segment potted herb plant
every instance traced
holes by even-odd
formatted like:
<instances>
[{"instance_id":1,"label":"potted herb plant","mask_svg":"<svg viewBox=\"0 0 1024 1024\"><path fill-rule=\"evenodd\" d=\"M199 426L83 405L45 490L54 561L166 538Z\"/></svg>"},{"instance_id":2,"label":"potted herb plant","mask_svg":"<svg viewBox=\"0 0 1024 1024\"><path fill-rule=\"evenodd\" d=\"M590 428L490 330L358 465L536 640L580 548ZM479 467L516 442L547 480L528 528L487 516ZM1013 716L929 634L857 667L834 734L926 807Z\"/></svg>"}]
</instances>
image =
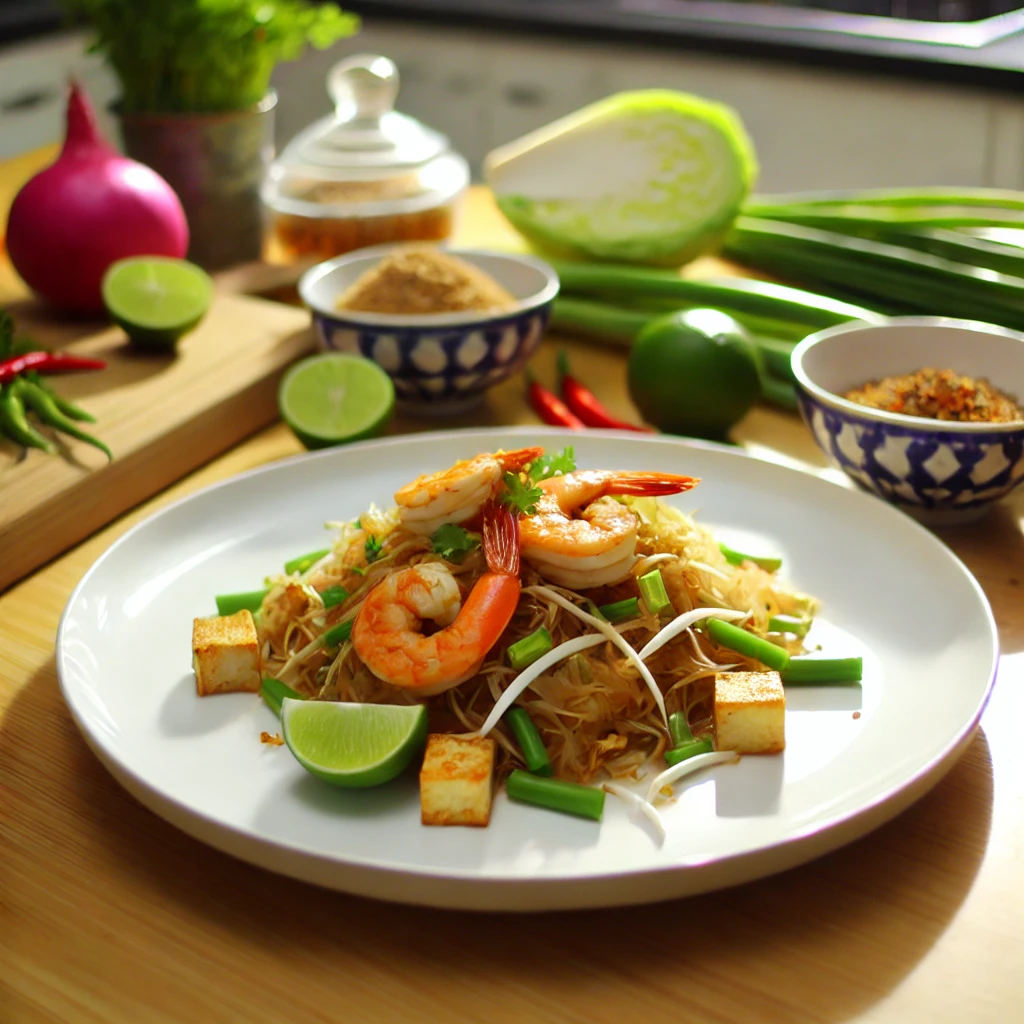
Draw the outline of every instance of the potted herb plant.
<instances>
[{"instance_id":1,"label":"potted herb plant","mask_svg":"<svg viewBox=\"0 0 1024 1024\"><path fill-rule=\"evenodd\" d=\"M358 19L331 2L311 3L306 0L62 0L73 20L90 25L96 33L92 49L104 55L121 82L122 93L118 109L127 154L154 169L169 182L180 198L191 228L190 258L210 270L257 258L261 247L260 183L273 154L273 113L277 97L268 84L277 62L298 58L307 46L325 48L357 31Z\"/></svg>"}]
</instances>

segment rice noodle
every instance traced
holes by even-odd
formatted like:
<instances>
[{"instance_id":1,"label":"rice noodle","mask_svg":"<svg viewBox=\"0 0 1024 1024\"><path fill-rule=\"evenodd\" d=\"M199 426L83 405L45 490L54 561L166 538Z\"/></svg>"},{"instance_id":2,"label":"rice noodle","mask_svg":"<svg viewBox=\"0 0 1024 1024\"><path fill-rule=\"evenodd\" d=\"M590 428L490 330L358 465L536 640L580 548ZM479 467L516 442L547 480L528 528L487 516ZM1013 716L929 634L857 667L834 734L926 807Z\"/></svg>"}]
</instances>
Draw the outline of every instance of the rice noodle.
<instances>
[{"instance_id":1,"label":"rice noodle","mask_svg":"<svg viewBox=\"0 0 1024 1024\"><path fill-rule=\"evenodd\" d=\"M565 658L600 643L605 642L605 637L597 634L589 634L565 642L547 653L523 670L503 693L477 733L481 737L485 737L519 696L541 675L549 668Z\"/></svg>"},{"instance_id":2,"label":"rice noodle","mask_svg":"<svg viewBox=\"0 0 1024 1024\"><path fill-rule=\"evenodd\" d=\"M545 586L533 587L534 592L543 594L580 619L598 629L614 644L618 647L635 666L647 685L666 723L669 719L661 690L647 667L621 635L605 621L587 613L553 590Z\"/></svg>"}]
</instances>

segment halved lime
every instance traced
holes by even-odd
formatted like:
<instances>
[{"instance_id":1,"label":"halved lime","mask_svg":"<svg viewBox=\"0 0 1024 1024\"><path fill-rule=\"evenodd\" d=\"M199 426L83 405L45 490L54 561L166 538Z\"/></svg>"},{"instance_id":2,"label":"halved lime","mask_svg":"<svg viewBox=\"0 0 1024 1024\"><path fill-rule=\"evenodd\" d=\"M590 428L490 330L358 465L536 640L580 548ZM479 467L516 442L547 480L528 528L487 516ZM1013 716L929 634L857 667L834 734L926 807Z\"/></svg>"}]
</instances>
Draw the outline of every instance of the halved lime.
<instances>
[{"instance_id":1,"label":"halved lime","mask_svg":"<svg viewBox=\"0 0 1024 1024\"><path fill-rule=\"evenodd\" d=\"M281 717L284 740L295 757L310 773L330 783L346 788L365 788L383 784L403 772L423 749L428 731L428 716L426 705L403 706L312 701L285 698L282 703Z\"/></svg>"},{"instance_id":2,"label":"halved lime","mask_svg":"<svg viewBox=\"0 0 1024 1024\"><path fill-rule=\"evenodd\" d=\"M178 339L196 327L208 310L213 294L213 282L205 271L188 261L167 257L143 256L119 260L112 264L105 273L102 284L103 301L110 315L135 343L147 348L172 349Z\"/></svg>"},{"instance_id":3,"label":"halved lime","mask_svg":"<svg viewBox=\"0 0 1024 1024\"><path fill-rule=\"evenodd\" d=\"M335 353L324 353L301 360L288 370L281 382L278 395L279 410L283 419L307 448L321 448L375 436L381 433L392 413L395 401L395 391L390 377L373 361L357 356Z\"/></svg>"}]
</instances>

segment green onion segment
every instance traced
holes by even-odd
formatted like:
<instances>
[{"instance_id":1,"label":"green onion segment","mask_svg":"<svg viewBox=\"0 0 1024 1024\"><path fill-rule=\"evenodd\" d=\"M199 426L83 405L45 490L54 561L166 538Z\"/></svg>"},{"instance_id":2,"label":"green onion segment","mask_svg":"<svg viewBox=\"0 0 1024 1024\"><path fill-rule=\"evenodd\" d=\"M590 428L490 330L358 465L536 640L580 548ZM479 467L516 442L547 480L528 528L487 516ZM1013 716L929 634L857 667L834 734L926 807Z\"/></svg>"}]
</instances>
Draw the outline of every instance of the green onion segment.
<instances>
[{"instance_id":1,"label":"green onion segment","mask_svg":"<svg viewBox=\"0 0 1024 1024\"><path fill-rule=\"evenodd\" d=\"M531 718L524 708L516 706L509 709L504 716L517 741L528 771L536 775L547 777L553 775L553 769L542 739Z\"/></svg>"},{"instance_id":2,"label":"green onion segment","mask_svg":"<svg viewBox=\"0 0 1024 1024\"><path fill-rule=\"evenodd\" d=\"M684 712L680 711L670 715L668 725L670 737L674 746L678 746L693 739L693 736Z\"/></svg>"},{"instance_id":3,"label":"green onion segment","mask_svg":"<svg viewBox=\"0 0 1024 1024\"><path fill-rule=\"evenodd\" d=\"M598 607L598 612L609 622L623 621L635 617L639 612L639 600L636 596Z\"/></svg>"},{"instance_id":4,"label":"green onion segment","mask_svg":"<svg viewBox=\"0 0 1024 1024\"><path fill-rule=\"evenodd\" d=\"M335 585L327 588L319 594L324 604L324 607L328 609L344 602L348 598L349 593L345 588Z\"/></svg>"},{"instance_id":5,"label":"green onion segment","mask_svg":"<svg viewBox=\"0 0 1024 1024\"><path fill-rule=\"evenodd\" d=\"M673 607L667 593L661 571L656 569L638 578L638 584L641 595L648 610L655 615L673 612Z\"/></svg>"},{"instance_id":6,"label":"green onion segment","mask_svg":"<svg viewBox=\"0 0 1024 1024\"><path fill-rule=\"evenodd\" d=\"M787 633L794 635L800 638L804 638L812 625L813 619L807 617L793 616L781 614L770 618L768 625L769 631Z\"/></svg>"},{"instance_id":7,"label":"green onion segment","mask_svg":"<svg viewBox=\"0 0 1024 1024\"><path fill-rule=\"evenodd\" d=\"M218 615L224 616L231 615L243 610L248 610L256 613L260 608L265 597L269 592L269 588L257 591L244 592L222 595L217 595L215 598Z\"/></svg>"},{"instance_id":8,"label":"green onion segment","mask_svg":"<svg viewBox=\"0 0 1024 1024\"><path fill-rule=\"evenodd\" d=\"M318 561L330 554L331 548L310 552L287 561L284 566L284 570L286 574L291 575L297 573L304 573Z\"/></svg>"},{"instance_id":9,"label":"green onion segment","mask_svg":"<svg viewBox=\"0 0 1024 1024\"><path fill-rule=\"evenodd\" d=\"M664 757L668 765L674 765L682 761L701 754L713 752L713 745L710 738L701 738L699 739L692 739L684 743L679 744L665 752Z\"/></svg>"},{"instance_id":10,"label":"green onion segment","mask_svg":"<svg viewBox=\"0 0 1024 1024\"><path fill-rule=\"evenodd\" d=\"M790 659L789 664L780 672L782 683L792 685L822 685L860 682L862 678L862 657L832 658L798 657Z\"/></svg>"},{"instance_id":11,"label":"green onion segment","mask_svg":"<svg viewBox=\"0 0 1024 1024\"><path fill-rule=\"evenodd\" d=\"M296 699L305 699L302 695L281 681L271 677L262 678L260 693L263 700L272 711L280 717L283 699L287 698Z\"/></svg>"},{"instance_id":12,"label":"green onion segment","mask_svg":"<svg viewBox=\"0 0 1024 1024\"><path fill-rule=\"evenodd\" d=\"M729 564L740 565L745 561L749 561L770 572L776 572L782 565L782 558L775 556L766 556L754 555L740 552L721 542L718 546Z\"/></svg>"},{"instance_id":13,"label":"green onion segment","mask_svg":"<svg viewBox=\"0 0 1024 1024\"><path fill-rule=\"evenodd\" d=\"M330 629L324 636L324 645L327 647L336 647L350 639L354 619L350 619Z\"/></svg>"},{"instance_id":14,"label":"green onion segment","mask_svg":"<svg viewBox=\"0 0 1024 1024\"><path fill-rule=\"evenodd\" d=\"M548 630L540 626L537 630L508 647L507 654L509 663L516 671L520 671L553 649L553 640Z\"/></svg>"},{"instance_id":15,"label":"green onion segment","mask_svg":"<svg viewBox=\"0 0 1024 1024\"><path fill-rule=\"evenodd\" d=\"M605 795L604 790L565 781L542 777L518 769L511 772L506 782L506 790L510 799L569 814L600 821L603 814Z\"/></svg>"},{"instance_id":16,"label":"green onion segment","mask_svg":"<svg viewBox=\"0 0 1024 1024\"><path fill-rule=\"evenodd\" d=\"M774 670L781 671L790 663L790 655L782 648L743 629L718 619L708 619L705 623L705 628L711 638L720 645L757 660Z\"/></svg>"}]
</instances>

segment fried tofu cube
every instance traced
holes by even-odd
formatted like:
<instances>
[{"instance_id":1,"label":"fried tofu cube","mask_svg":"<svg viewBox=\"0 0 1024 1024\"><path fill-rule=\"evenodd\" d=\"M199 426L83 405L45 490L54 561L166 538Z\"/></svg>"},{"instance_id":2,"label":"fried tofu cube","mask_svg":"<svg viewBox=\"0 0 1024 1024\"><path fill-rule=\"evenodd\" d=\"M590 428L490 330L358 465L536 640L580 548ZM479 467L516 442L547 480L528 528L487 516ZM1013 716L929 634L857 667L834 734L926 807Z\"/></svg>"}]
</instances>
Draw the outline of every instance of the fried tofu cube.
<instances>
[{"instance_id":1,"label":"fried tofu cube","mask_svg":"<svg viewBox=\"0 0 1024 1024\"><path fill-rule=\"evenodd\" d=\"M763 672L736 672L718 673L715 678L714 717L718 750L735 750L742 754L775 754L785 749L785 695L779 672Z\"/></svg>"},{"instance_id":2,"label":"fried tofu cube","mask_svg":"<svg viewBox=\"0 0 1024 1024\"><path fill-rule=\"evenodd\" d=\"M489 738L464 739L444 734L429 734L422 767L420 772L421 820L424 825L445 826L449 825L488 826L492 800L492 781L496 749L495 741Z\"/></svg>"},{"instance_id":3,"label":"fried tofu cube","mask_svg":"<svg viewBox=\"0 0 1024 1024\"><path fill-rule=\"evenodd\" d=\"M243 610L232 615L196 618L193 625L193 662L198 696L229 692L259 692L261 683L261 668L260 647L255 623L251 611Z\"/></svg>"}]
</instances>

